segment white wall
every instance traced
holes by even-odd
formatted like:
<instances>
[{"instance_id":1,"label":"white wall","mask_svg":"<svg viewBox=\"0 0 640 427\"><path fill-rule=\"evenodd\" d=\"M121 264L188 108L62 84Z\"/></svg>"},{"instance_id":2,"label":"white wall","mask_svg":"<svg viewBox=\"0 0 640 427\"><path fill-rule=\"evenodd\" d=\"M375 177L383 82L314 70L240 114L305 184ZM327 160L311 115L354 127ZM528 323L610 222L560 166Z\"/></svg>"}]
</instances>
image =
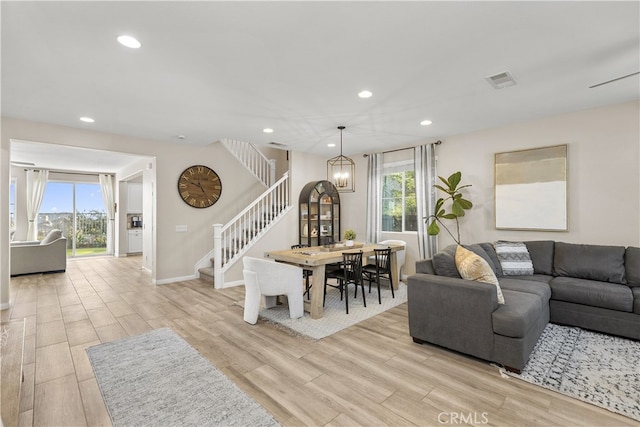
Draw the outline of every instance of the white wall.
<instances>
[{"instance_id":1,"label":"white wall","mask_svg":"<svg viewBox=\"0 0 640 427\"><path fill-rule=\"evenodd\" d=\"M462 171L464 182L473 185L467 194L475 207L461 220L461 234L463 243L494 241L499 239L518 240L548 239L567 242L611 245L640 246L640 111L638 102L630 102L611 106L581 111L513 125L446 138L438 148L438 174L446 176L456 171ZM496 230L494 220L494 153L557 145L568 144L568 216L569 224L567 232L548 232ZM441 248L454 241L442 231L439 243Z\"/></svg>"},{"instance_id":2,"label":"white wall","mask_svg":"<svg viewBox=\"0 0 640 427\"><path fill-rule=\"evenodd\" d=\"M0 183L1 187L0 194L0 223L5 225L0 227L0 310L4 310L10 308L10 258L9 235L9 197L10 175L10 164L9 141L2 138L0 145Z\"/></svg>"},{"instance_id":3,"label":"white wall","mask_svg":"<svg viewBox=\"0 0 640 427\"><path fill-rule=\"evenodd\" d=\"M503 127L443 138L443 143L436 148L438 161L437 168L439 175L447 176L456 171L462 171L464 182L473 185L466 194L475 206L461 221L461 237L463 243L469 243L499 240L524 240L545 239L581 243L640 246L640 110L638 101L571 113ZM496 230L494 219L494 153L555 145L568 144L568 158L569 232L551 232ZM349 155L356 163L356 192L342 195L342 226L355 229L359 237L365 238L366 177L367 163L361 154ZM403 274L408 275L415 273L415 262L419 259L416 233L383 233L382 239L399 239L407 242L407 257ZM443 229L438 239L440 249L454 242ZM427 139L424 143L435 142Z\"/></svg>"}]
</instances>

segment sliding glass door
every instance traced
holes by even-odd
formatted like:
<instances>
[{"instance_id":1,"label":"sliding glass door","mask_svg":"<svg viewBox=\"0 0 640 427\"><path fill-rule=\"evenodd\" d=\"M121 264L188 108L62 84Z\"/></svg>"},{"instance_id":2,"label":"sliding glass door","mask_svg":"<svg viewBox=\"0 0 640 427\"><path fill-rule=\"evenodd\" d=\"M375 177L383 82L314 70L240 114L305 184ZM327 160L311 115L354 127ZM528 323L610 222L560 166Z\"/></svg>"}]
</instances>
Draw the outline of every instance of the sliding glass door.
<instances>
[{"instance_id":1,"label":"sliding glass door","mask_svg":"<svg viewBox=\"0 0 640 427\"><path fill-rule=\"evenodd\" d=\"M47 183L38 219L38 239L40 240L52 229L60 229L67 240L67 251L69 256L83 256L107 253L107 218L99 184L79 182L59 182L51 181Z\"/></svg>"}]
</instances>

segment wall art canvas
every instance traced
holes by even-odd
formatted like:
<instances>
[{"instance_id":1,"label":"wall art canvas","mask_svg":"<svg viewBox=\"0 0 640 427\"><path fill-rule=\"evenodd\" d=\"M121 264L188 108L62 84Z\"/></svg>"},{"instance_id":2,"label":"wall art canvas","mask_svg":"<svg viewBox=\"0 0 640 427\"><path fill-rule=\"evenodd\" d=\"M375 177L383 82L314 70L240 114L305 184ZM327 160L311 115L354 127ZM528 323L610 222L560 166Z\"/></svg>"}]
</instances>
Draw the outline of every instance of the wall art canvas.
<instances>
[{"instance_id":1,"label":"wall art canvas","mask_svg":"<svg viewBox=\"0 0 640 427\"><path fill-rule=\"evenodd\" d=\"M495 224L497 229L566 231L568 227L567 198L567 145L554 146L500 153L495 153Z\"/></svg>"}]
</instances>

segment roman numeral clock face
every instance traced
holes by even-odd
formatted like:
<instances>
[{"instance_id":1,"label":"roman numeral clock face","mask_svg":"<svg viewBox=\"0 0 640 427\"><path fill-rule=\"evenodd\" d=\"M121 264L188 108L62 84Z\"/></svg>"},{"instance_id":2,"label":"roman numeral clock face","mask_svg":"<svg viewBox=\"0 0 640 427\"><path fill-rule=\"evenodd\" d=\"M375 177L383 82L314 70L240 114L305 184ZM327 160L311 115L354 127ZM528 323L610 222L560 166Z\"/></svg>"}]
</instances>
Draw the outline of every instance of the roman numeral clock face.
<instances>
[{"instance_id":1,"label":"roman numeral clock face","mask_svg":"<svg viewBox=\"0 0 640 427\"><path fill-rule=\"evenodd\" d=\"M178 182L178 190L182 200L190 206L197 208L206 208L211 206L217 202L220 197L222 189L220 178L211 168L201 165L195 165L188 168L181 173Z\"/></svg>"}]
</instances>

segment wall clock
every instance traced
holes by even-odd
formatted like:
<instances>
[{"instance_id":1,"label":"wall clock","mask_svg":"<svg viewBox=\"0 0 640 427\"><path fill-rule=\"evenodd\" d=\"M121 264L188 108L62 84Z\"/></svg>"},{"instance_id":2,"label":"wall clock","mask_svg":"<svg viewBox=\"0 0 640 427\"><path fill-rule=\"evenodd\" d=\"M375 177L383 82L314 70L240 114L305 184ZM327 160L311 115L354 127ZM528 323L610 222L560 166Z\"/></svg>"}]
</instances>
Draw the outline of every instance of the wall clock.
<instances>
[{"instance_id":1,"label":"wall clock","mask_svg":"<svg viewBox=\"0 0 640 427\"><path fill-rule=\"evenodd\" d=\"M178 181L178 189L181 199L190 206L197 208L206 208L211 206L217 202L220 197L222 189L221 181L218 175L211 168L201 165L194 165L184 170L180 175Z\"/></svg>"}]
</instances>

